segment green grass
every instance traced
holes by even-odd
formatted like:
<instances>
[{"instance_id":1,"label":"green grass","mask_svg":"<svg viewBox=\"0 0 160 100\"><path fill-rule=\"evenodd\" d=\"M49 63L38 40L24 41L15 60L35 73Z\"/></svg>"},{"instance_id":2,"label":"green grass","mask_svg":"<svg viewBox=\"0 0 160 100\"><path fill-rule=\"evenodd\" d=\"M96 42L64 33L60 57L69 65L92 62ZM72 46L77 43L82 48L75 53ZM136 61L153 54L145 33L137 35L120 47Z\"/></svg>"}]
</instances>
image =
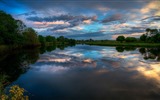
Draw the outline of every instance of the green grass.
<instances>
[{"instance_id":1,"label":"green grass","mask_svg":"<svg viewBox=\"0 0 160 100\"><path fill-rule=\"evenodd\" d=\"M95 41L91 42L87 42L84 44L93 45L106 46L128 46L141 47L160 47L160 43L143 43L139 42L129 43L125 42L121 43L116 41L102 41L104 42L98 41Z\"/></svg>"}]
</instances>

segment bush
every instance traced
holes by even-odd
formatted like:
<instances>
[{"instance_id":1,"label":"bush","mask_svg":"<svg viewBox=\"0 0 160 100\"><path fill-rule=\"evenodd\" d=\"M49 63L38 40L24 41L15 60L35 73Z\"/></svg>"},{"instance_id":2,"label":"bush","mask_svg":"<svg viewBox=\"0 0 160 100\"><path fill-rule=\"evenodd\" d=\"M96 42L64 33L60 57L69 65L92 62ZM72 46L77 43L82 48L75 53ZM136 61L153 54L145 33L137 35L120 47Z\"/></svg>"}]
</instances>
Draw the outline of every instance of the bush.
<instances>
[{"instance_id":1,"label":"bush","mask_svg":"<svg viewBox=\"0 0 160 100\"><path fill-rule=\"evenodd\" d=\"M121 42L125 41L125 37L123 36L118 36L116 39L116 41L120 41Z\"/></svg>"},{"instance_id":2,"label":"bush","mask_svg":"<svg viewBox=\"0 0 160 100\"><path fill-rule=\"evenodd\" d=\"M138 40L134 37L127 37L125 41L128 42L134 42Z\"/></svg>"},{"instance_id":3,"label":"bush","mask_svg":"<svg viewBox=\"0 0 160 100\"><path fill-rule=\"evenodd\" d=\"M15 86L10 87L9 94L8 95L4 94L2 95L0 99L3 100L29 100L28 97L29 96L24 96L25 89L24 91L24 89L19 87L18 85L13 85Z\"/></svg>"}]
</instances>

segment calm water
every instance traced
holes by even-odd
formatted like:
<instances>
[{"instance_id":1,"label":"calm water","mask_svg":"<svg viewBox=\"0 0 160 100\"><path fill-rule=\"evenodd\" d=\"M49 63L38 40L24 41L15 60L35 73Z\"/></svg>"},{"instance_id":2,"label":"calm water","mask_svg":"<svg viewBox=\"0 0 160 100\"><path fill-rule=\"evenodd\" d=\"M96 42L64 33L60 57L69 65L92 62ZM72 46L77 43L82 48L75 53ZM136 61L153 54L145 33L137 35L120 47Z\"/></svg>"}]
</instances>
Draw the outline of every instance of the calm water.
<instances>
[{"instance_id":1,"label":"calm water","mask_svg":"<svg viewBox=\"0 0 160 100\"><path fill-rule=\"evenodd\" d=\"M16 84L25 89L31 100L160 100L160 49L156 48L143 48L121 47L94 46L82 45L77 45L78 46L58 49L49 46L46 52L44 48L41 48L41 51L37 50L21 51L23 52L14 53L5 57L0 63L2 66L1 71L6 71L7 74L13 78L9 79L13 81L10 86ZM4 67L8 65L8 68Z\"/></svg>"}]
</instances>

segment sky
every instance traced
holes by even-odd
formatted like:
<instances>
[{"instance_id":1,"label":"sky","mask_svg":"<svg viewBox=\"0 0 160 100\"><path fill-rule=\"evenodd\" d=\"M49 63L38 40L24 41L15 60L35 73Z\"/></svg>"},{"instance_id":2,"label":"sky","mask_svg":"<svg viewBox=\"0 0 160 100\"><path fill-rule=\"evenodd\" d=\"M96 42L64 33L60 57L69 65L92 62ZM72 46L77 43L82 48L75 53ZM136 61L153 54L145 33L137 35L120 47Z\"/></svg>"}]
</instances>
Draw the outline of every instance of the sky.
<instances>
[{"instance_id":1,"label":"sky","mask_svg":"<svg viewBox=\"0 0 160 100\"><path fill-rule=\"evenodd\" d=\"M37 31L41 35L45 36L49 35L58 37L59 36L64 36L69 38L80 39L98 39L96 40L105 39L115 39L118 35L131 36L138 37L144 33L146 28L155 28L160 29L160 0L0 0L0 9L12 15L16 19L22 20L28 27L31 27Z\"/></svg>"}]
</instances>

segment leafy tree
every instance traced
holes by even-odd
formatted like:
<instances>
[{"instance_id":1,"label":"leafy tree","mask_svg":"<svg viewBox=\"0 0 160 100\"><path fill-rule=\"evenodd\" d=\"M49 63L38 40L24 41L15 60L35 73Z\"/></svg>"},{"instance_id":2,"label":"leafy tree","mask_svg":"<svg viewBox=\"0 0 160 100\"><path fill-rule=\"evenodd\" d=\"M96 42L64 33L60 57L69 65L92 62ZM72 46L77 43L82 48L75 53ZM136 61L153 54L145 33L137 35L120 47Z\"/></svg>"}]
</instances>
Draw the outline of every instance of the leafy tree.
<instances>
[{"instance_id":1,"label":"leafy tree","mask_svg":"<svg viewBox=\"0 0 160 100\"><path fill-rule=\"evenodd\" d=\"M140 36L140 40L142 41L146 41L147 37L148 36L144 34Z\"/></svg>"},{"instance_id":2,"label":"leafy tree","mask_svg":"<svg viewBox=\"0 0 160 100\"><path fill-rule=\"evenodd\" d=\"M146 31L146 35L148 36L151 29L149 28L147 28Z\"/></svg>"},{"instance_id":3,"label":"leafy tree","mask_svg":"<svg viewBox=\"0 0 160 100\"><path fill-rule=\"evenodd\" d=\"M46 42L52 42L53 41L53 37L51 36L46 36Z\"/></svg>"},{"instance_id":4,"label":"leafy tree","mask_svg":"<svg viewBox=\"0 0 160 100\"><path fill-rule=\"evenodd\" d=\"M138 40L134 37L128 37L124 40L126 40L126 42L134 42Z\"/></svg>"},{"instance_id":5,"label":"leafy tree","mask_svg":"<svg viewBox=\"0 0 160 100\"><path fill-rule=\"evenodd\" d=\"M61 36L57 38L57 41L62 43L63 45L65 41L65 40L64 36Z\"/></svg>"},{"instance_id":6,"label":"leafy tree","mask_svg":"<svg viewBox=\"0 0 160 100\"><path fill-rule=\"evenodd\" d=\"M39 42L43 45L45 45L46 41L45 37L44 37L41 35L39 35L38 38Z\"/></svg>"},{"instance_id":7,"label":"leafy tree","mask_svg":"<svg viewBox=\"0 0 160 100\"><path fill-rule=\"evenodd\" d=\"M14 43L16 40L17 33L16 35L17 29L18 27L15 19L10 15L5 13L6 12L0 11L0 37L3 38L4 43L7 44L14 44Z\"/></svg>"},{"instance_id":8,"label":"leafy tree","mask_svg":"<svg viewBox=\"0 0 160 100\"><path fill-rule=\"evenodd\" d=\"M116 41L120 41L121 42L125 41L125 37L123 36L118 36L116 39Z\"/></svg>"},{"instance_id":9,"label":"leafy tree","mask_svg":"<svg viewBox=\"0 0 160 100\"><path fill-rule=\"evenodd\" d=\"M39 44L38 37L35 31L35 30L32 29L32 28L29 28L25 29L25 31L23 33L24 38L26 42L24 43L27 45L34 45Z\"/></svg>"}]
</instances>

